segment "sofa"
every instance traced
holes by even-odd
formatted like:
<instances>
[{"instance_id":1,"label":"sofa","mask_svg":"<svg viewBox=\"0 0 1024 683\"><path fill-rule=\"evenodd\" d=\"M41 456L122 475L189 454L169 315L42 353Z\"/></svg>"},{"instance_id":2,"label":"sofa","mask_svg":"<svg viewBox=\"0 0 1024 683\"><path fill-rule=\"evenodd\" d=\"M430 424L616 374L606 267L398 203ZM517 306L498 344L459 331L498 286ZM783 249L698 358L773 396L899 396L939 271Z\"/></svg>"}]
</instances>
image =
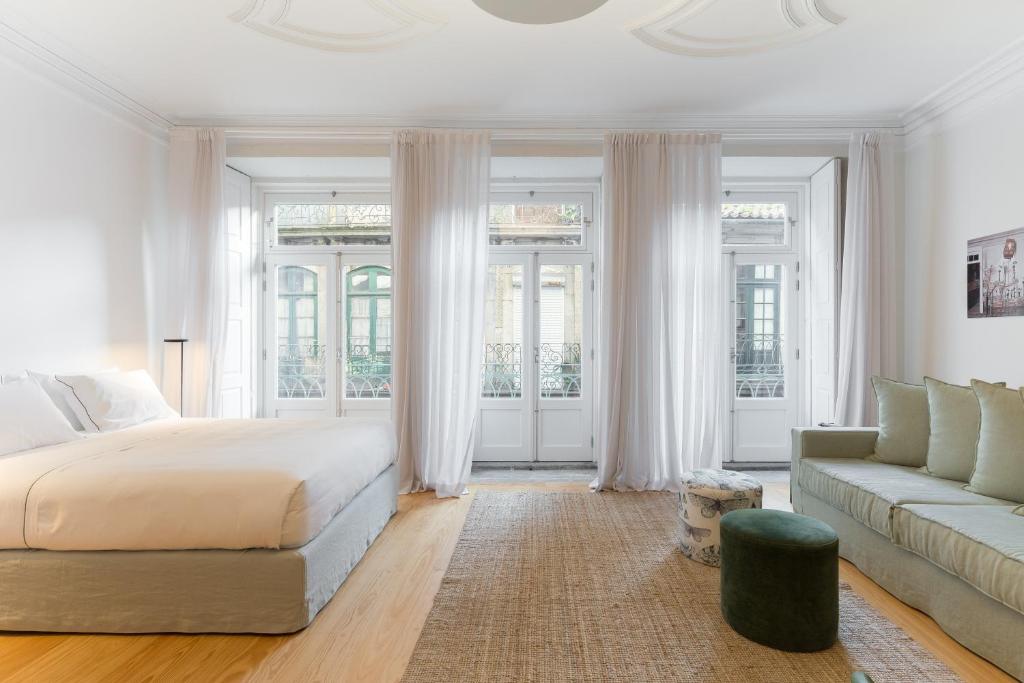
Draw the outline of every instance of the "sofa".
<instances>
[{"instance_id":1,"label":"sofa","mask_svg":"<svg viewBox=\"0 0 1024 683\"><path fill-rule=\"evenodd\" d=\"M825 521L839 533L839 554L900 600L930 615L952 638L1019 679L1024 679L1024 520L1018 503L965 491L965 482L939 478L918 468L878 462L874 458L878 429L823 428L794 430L792 442L791 497L794 511Z\"/></svg>"}]
</instances>

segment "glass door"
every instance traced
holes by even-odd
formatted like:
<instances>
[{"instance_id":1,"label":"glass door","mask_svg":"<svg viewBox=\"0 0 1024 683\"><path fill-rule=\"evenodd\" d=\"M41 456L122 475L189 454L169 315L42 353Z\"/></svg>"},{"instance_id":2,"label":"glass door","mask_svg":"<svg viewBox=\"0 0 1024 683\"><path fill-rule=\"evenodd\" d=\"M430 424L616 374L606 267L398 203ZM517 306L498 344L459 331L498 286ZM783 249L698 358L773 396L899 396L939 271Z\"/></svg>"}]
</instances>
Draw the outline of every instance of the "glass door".
<instances>
[{"instance_id":1,"label":"glass door","mask_svg":"<svg viewBox=\"0 0 1024 683\"><path fill-rule=\"evenodd\" d=\"M534 349L536 388L536 459L540 461L589 461L593 459L592 425L592 366L593 348L591 338L592 286L593 280L592 257L584 255L542 254L537 256L534 298L536 343Z\"/></svg>"},{"instance_id":2,"label":"glass door","mask_svg":"<svg viewBox=\"0 0 1024 683\"><path fill-rule=\"evenodd\" d=\"M591 342L592 260L589 255L493 254L488 270L484 357L481 373L481 404L475 461L553 461L576 462L592 460L592 346Z\"/></svg>"},{"instance_id":3,"label":"glass door","mask_svg":"<svg viewBox=\"0 0 1024 683\"><path fill-rule=\"evenodd\" d=\"M341 259L341 337L342 361L341 366L343 391L340 402L340 415L348 417L373 417L386 419L390 417L392 385L392 274L389 258L383 258L379 255L356 255L342 254Z\"/></svg>"},{"instance_id":4,"label":"glass door","mask_svg":"<svg viewBox=\"0 0 1024 683\"><path fill-rule=\"evenodd\" d=\"M266 281L267 295L265 346L267 356L266 389L266 414L271 417L324 417L336 415L336 336L335 327L336 277L336 257L332 255L275 255L268 256Z\"/></svg>"},{"instance_id":5,"label":"glass door","mask_svg":"<svg viewBox=\"0 0 1024 683\"><path fill-rule=\"evenodd\" d=\"M790 431L797 424L799 385L797 367L797 303L796 256L745 253L732 256L731 276L733 336L729 359L733 370L732 397L732 460L738 462L784 462L790 458Z\"/></svg>"},{"instance_id":6,"label":"glass door","mask_svg":"<svg viewBox=\"0 0 1024 683\"><path fill-rule=\"evenodd\" d=\"M509 255L492 256L488 269L483 361L481 371L480 419L478 427L475 461L533 461L533 409L532 405L533 375L528 371L533 356L527 352L533 345L533 328L525 321L532 320L532 255Z\"/></svg>"}]
</instances>

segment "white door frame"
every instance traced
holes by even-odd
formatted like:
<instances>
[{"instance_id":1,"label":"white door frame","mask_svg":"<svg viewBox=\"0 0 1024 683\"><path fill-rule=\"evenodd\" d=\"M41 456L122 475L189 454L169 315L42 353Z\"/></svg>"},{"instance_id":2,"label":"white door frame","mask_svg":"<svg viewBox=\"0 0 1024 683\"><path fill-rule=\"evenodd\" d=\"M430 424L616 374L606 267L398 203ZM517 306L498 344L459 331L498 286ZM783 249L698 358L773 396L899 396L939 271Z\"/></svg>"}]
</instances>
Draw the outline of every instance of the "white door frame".
<instances>
[{"instance_id":1,"label":"white door frame","mask_svg":"<svg viewBox=\"0 0 1024 683\"><path fill-rule=\"evenodd\" d=\"M730 410L729 449L729 460L736 462L785 462L790 456L790 428L798 425L800 421L801 395L803 386L799 358L801 309L799 293L799 259L796 253L732 252L725 257L727 263L726 274L729 297L729 338L730 353L728 393ZM783 334L784 394L783 398L738 398L736 385L737 351L735 344L737 309L735 295L737 282L736 273L739 265L779 265L784 268L780 294L782 300L774 304L781 307L780 324ZM766 441L767 435L763 430L756 446L746 444L737 435L744 427L743 423L759 414L768 414L761 417L762 422L778 432L774 441ZM780 426L777 420L780 416L785 422Z\"/></svg>"},{"instance_id":2,"label":"white door frame","mask_svg":"<svg viewBox=\"0 0 1024 683\"><path fill-rule=\"evenodd\" d=\"M594 261L592 254L548 253L536 253L533 279L534 293L534 359L532 374L539 378L539 352L541 315L539 278L542 265L569 265L580 266L582 273L581 369L581 389L579 398L542 398L539 389L534 391L535 402L535 446L536 460L543 462L579 462L592 461L594 457L593 413L594 407L593 368L595 346L593 337ZM553 443L546 442L548 425L557 426L575 425L576 429L552 437Z\"/></svg>"}]
</instances>

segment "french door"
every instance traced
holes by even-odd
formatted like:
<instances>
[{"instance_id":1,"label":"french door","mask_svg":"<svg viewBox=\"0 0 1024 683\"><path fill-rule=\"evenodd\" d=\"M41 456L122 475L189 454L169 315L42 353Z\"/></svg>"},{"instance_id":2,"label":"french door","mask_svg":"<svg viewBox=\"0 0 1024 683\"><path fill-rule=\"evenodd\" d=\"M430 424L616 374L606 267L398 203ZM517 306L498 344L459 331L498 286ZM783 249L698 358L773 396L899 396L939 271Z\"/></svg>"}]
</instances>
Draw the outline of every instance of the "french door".
<instances>
[{"instance_id":1,"label":"french door","mask_svg":"<svg viewBox=\"0 0 1024 683\"><path fill-rule=\"evenodd\" d=\"M276 253L268 256L266 261L265 334L265 415L272 417L305 418L340 416L389 417L391 390L391 272L388 255L365 253L306 254L294 253Z\"/></svg>"},{"instance_id":2,"label":"french door","mask_svg":"<svg viewBox=\"0 0 1024 683\"><path fill-rule=\"evenodd\" d=\"M736 462L784 462L790 458L790 431L798 422L800 384L798 370L798 289L797 256L789 254L738 253L726 256L733 327L729 358L733 381L730 386L732 419L731 432L732 460Z\"/></svg>"},{"instance_id":3,"label":"french door","mask_svg":"<svg viewBox=\"0 0 1024 683\"><path fill-rule=\"evenodd\" d=\"M592 334L593 260L589 254L492 254L488 270L484 357L481 372L480 414L475 455L476 461L589 461L593 459L593 355Z\"/></svg>"}]
</instances>

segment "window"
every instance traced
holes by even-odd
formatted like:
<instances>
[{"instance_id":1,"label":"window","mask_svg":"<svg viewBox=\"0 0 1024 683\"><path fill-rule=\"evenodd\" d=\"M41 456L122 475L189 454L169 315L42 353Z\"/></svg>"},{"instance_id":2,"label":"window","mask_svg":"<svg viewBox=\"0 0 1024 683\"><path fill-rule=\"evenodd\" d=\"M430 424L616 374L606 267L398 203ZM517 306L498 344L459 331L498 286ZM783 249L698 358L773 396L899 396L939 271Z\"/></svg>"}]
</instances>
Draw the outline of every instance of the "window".
<instances>
[{"instance_id":1,"label":"window","mask_svg":"<svg viewBox=\"0 0 1024 683\"><path fill-rule=\"evenodd\" d=\"M522 398L523 350L522 346L523 336L522 324L523 310L523 280L524 266L516 264L491 264L488 269L487 296L485 307L485 333L484 356L482 371L482 398Z\"/></svg>"},{"instance_id":2,"label":"window","mask_svg":"<svg viewBox=\"0 0 1024 683\"><path fill-rule=\"evenodd\" d=\"M346 302L346 338L345 397L350 398L389 398L391 394L392 365L391 360L391 269L380 265L345 265Z\"/></svg>"},{"instance_id":3,"label":"window","mask_svg":"<svg viewBox=\"0 0 1024 683\"><path fill-rule=\"evenodd\" d=\"M275 244L282 246L385 245L389 245L391 241L391 206L386 196L372 197L353 197L346 201L335 201L325 194L326 201L320 203L303 200L297 201L279 200L274 202L272 211L275 239Z\"/></svg>"},{"instance_id":4,"label":"window","mask_svg":"<svg viewBox=\"0 0 1024 683\"><path fill-rule=\"evenodd\" d=\"M495 246L552 246L581 247L584 243L585 226L589 223L590 204L575 195L552 193L492 193L489 215L489 242Z\"/></svg>"},{"instance_id":5,"label":"window","mask_svg":"<svg viewBox=\"0 0 1024 683\"><path fill-rule=\"evenodd\" d=\"M326 384L326 353L321 334L323 321L326 317L326 303L320 295L322 284L327 275L326 268L319 266L288 265L277 267L278 291L276 304L278 360L277 394L281 398L323 398Z\"/></svg>"},{"instance_id":6,"label":"window","mask_svg":"<svg viewBox=\"0 0 1024 683\"><path fill-rule=\"evenodd\" d=\"M788 205L784 202L759 202L743 203L725 202L721 208L723 244L728 245L775 246L787 245L789 216Z\"/></svg>"},{"instance_id":7,"label":"window","mask_svg":"<svg viewBox=\"0 0 1024 683\"><path fill-rule=\"evenodd\" d=\"M737 308L735 342L736 380L736 397L741 398L781 398L785 396L784 337L782 333L781 299L784 267L777 264L742 264L736 266L736 288L735 295Z\"/></svg>"}]
</instances>

